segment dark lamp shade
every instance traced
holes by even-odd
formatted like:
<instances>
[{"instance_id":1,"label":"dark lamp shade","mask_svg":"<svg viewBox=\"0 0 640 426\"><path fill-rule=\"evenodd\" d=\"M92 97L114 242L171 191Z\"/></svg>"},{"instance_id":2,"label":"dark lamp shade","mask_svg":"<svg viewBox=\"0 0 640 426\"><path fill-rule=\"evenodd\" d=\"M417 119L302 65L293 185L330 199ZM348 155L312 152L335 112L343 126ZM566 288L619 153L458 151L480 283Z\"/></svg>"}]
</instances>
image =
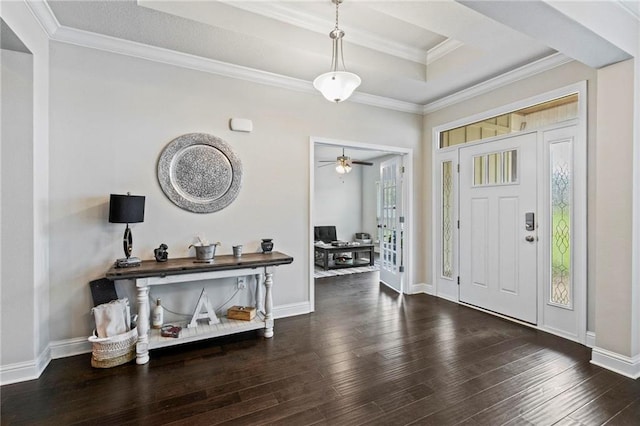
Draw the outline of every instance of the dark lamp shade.
<instances>
[{"instance_id":1,"label":"dark lamp shade","mask_svg":"<svg viewBox=\"0 0 640 426\"><path fill-rule=\"evenodd\" d=\"M122 195L110 194L109 221L111 223L138 223L144 221L145 196Z\"/></svg>"}]
</instances>

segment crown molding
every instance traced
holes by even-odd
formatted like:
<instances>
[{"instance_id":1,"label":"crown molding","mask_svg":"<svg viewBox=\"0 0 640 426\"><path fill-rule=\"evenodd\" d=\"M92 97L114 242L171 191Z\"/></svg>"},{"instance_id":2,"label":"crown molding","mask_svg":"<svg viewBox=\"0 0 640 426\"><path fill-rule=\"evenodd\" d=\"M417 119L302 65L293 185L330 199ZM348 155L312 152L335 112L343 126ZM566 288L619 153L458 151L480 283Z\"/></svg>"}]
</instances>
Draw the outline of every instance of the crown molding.
<instances>
[{"instance_id":1,"label":"crown molding","mask_svg":"<svg viewBox=\"0 0 640 426\"><path fill-rule=\"evenodd\" d=\"M359 92L355 92L349 99L349 101L392 110L422 115L423 106L422 105L390 98L370 94Z\"/></svg>"},{"instance_id":2,"label":"crown molding","mask_svg":"<svg viewBox=\"0 0 640 426\"><path fill-rule=\"evenodd\" d=\"M312 94L318 94L311 82L304 80L233 64L167 49L73 28L60 25L46 1L26 1L34 15L48 34L50 39L60 42L86 47L186 68L223 76L281 88ZM393 110L421 114L422 109L421 105L364 93L356 92L348 101Z\"/></svg>"},{"instance_id":3,"label":"crown molding","mask_svg":"<svg viewBox=\"0 0 640 426\"><path fill-rule=\"evenodd\" d=\"M211 59L167 49L64 26L60 24L46 1L26 0L27 5L52 40L172 65L270 86L312 94L317 94L311 82L304 80ZM391 110L416 114L427 114L499 88L506 85L551 69L572 61L572 58L556 53L451 95L423 105L360 92L356 92L348 101ZM458 41L448 39L429 51L433 51L430 61L434 61L461 46Z\"/></svg>"},{"instance_id":4,"label":"crown molding","mask_svg":"<svg viewBox=\"0 0 640 426\"><path fill-rule=\"evenodd\" d=\"M625 2L624 1L616 0L614 3L618 5L620 7L626 12L633 16L636 20L640 21L640 8L639 10L635 10L631 7Z\"/></svg>"},{"instance_id":5,"label":"crown molding","mask_svg":"<svg viewBox=\"0 0 640 426\"><path fill-rule=\"evenodd\" d=\"M25 2L28 8L50 38L52 37L61 26L50 7L47 1L41 0L26 0Z\"/></svg>"},{"instance_id":6,"label":"crown molding","mask_svg":"<svg viewBox=\"0 0 640 426\"><path fill-rule=\"evenodd\" d=\"M438 60L448 54L452 52L463 45L463 43L459 41L449 38L432 48L428 50L426 57L426 64L428 65Z\"/></svg>"},{"instance_id":7,"label":"crown molding","mask_svg":"<svg viewBox=\"0 0 640 426\"><path fill-rule=\"evenodd\" d=\"M506 73L463 90L459 91L452 95L437 100L424 105L422 112L424 114L431 113L494 90L498 88L552 69L572 61L572 59L560 53L555 53Z\"/></svg>"},{"instance_id":8,"label":"crown molding","mask_svg":"<svg viewBox=\"0 0 640 426\"><path fill-rule=\"evenodd\" d=\"M247 2L228 0L221 0L220 2L236 8L267 17L311 31L322 34L328 34L334 24L333 21L322 19L310 14L291 9L283 5L269 2ZM347 38L350 43L391 55L400 58L423 64L427 56L427 52L404 44L393 42L388 39L369 32L361 31L354 29L349 29L347 32Z\"/></svg>"}]
</instances>

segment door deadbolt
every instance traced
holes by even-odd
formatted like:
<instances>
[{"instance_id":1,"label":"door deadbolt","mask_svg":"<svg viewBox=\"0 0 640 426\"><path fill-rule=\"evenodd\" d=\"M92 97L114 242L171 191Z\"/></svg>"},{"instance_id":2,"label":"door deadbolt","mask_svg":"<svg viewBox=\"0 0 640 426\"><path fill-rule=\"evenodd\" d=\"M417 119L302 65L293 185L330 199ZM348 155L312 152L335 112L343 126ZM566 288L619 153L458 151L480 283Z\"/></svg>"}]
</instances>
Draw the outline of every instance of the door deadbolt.
<instances>
[{"instance_id":1,"label":"door deadbolt","mask_svg":"<svg viewBox=\"0 0 640 426\"><path fill-rule=\"evenodd\" d=\"M529 212L525 213L525 230L530 231L534 231L535 229L535 216L533 212Z\"/></svg>"},{"instance_id":2,"label":"door deadbolt","mask_svg":"<svg viewBox=\"0 0 640 426\"><path fill-rule=\"evenodd\" d=\"M535 237L530 235L529 235L525 237L525 240L528 242L533 242L535 241Z\"/></svg>"}]
</instances>

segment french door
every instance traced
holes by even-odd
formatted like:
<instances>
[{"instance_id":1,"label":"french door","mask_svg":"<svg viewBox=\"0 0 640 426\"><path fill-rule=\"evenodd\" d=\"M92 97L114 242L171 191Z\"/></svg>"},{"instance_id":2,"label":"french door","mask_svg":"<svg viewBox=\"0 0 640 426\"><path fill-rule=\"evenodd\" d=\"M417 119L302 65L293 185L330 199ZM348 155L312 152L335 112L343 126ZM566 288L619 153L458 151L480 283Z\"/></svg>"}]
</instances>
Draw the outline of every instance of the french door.
<instances>
[{"instance_id":1,"label":"french door","mask_svg":"<svg viewBox=\"0 0 640 426\"><path fill-rule=\"evenodd\" d=\"M380 170L380 213L378 226L379 230L380 252L380 281L398 292L402 292L403 252L403 231L402 226L403 222L402 209L402 157L398 156L381 163Z\"/></svg>"},{"instance_id":2,"label":"french door","mask_svg":"<svg viewBox=\"0 0 640 426\"><path fill-rule=\"evenodd\" d=\"M537 252L538 237L537 204L537 135L535 132L459 149L460 174L459 179L460 196L459 217L459 265L460 271L459 300L463 302L537 325Z\"/></svg>"}]
</instances>

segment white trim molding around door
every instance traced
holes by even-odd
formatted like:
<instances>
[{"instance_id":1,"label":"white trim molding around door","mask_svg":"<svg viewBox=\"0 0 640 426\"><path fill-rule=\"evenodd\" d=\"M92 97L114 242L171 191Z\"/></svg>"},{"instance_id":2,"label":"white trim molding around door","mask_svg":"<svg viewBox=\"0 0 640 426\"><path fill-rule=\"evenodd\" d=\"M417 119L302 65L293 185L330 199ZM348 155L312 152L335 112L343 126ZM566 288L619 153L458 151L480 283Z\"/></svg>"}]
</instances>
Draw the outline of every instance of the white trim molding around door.
<instances>
[{"instance_id":1,"label":"white trim molding around door","mask_svg":"<svg viewBox=\"0 0 640 426\"><path fill-rule=\"evenodd\" d=\"M413 190L413 184L414 178L413 173L413 149L388 145L382 145L355 141L341 140L312 136L309 140L309 228L308 236L309 240L308 248L309 288L310 311L314 312L315 308L314 255L313 251L314 231L314 202L315 172L316 162L314 149L316 144L385 152L389 154L402 156L402 164L404 168L404 177L403 194L405 217L404 229L405 239L403 248L405 293L410 293L413 288L410 282L412 278L414 245L413 230L414 215L413 206L414 195Z\"/></svg>"},{"instance_id":2,"label":"white trim molding around door","mask_svg":"<svg viewBox=\"0 0 640 426\"><path fill-rule=\"evenodd\" d=\"M440 149L440 132L461 127L573 94L578 94L577 117L538 129L527 130L537 132L538 157L537 214L536 227L540 241L537 258L544 260L549 258L552 248L550 244L549 214L550 208L549 150L544 144L567 142L570 146L568 162L571 175L571 266L571 303L561 307L564 311L559 314L553 310L561 310L556 305L552 306L545 287L549 285L549 274L550 262L546 261L546 268L538 266L537 290L538 308L536 328L585 344L587 321L587 175L586 171L587 161L587 85L585 80L577 83L471 116L462 118L433 128L432 137L432 202L434 214L432 222L432 278L437 296L459 302L459 260L460 234L456 223L459 218L459 191L456 185L452 185L452 206L447 210L453 217L449 219L452 228L453 254L447 257L450 266L444 267L444 256L441 252L443 215L443 196L444 170L453 170L453 181L459 180L459 175L456 170L463 166L458 164L460 149L513 137L523 132L518 132Z\"/></svg>"}]
</instances>

